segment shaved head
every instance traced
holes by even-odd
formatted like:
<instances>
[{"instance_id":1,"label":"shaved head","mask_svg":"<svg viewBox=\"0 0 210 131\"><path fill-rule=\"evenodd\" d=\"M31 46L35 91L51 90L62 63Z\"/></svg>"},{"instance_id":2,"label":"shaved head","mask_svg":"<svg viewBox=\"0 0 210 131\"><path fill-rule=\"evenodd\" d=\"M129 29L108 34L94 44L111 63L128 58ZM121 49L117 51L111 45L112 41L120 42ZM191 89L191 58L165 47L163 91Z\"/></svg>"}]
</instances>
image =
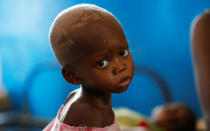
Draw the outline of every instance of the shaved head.
<instances>
[{"instance_id":1,"label":"shaved head","mask_svg":"<svg viewBox=\"0 0 210 131\"><path fill-rule=\"evenodd\" d=\"M81 4L79 5L73 6L61 12L55 19L52 25L49 33L50 41L52 48L57 59L63 68L63 66L71 66L72 60L73 62L76 58L74 57L79 57L79 55L82 55L84 51L92 51L87 48L91 47L90 44L93 44L94 39L95 41L94 43L97 47L97 44L101 43L101 41L106 42L106 40L102 38L103 36L108 34L103 34L107 28L114 31L119 31L123 32L123 31L120 24L116 18L109 12L106 10L95 5L89 4ZM100 37L101 39L98 38Z\"/></svg>"}]
</instances>

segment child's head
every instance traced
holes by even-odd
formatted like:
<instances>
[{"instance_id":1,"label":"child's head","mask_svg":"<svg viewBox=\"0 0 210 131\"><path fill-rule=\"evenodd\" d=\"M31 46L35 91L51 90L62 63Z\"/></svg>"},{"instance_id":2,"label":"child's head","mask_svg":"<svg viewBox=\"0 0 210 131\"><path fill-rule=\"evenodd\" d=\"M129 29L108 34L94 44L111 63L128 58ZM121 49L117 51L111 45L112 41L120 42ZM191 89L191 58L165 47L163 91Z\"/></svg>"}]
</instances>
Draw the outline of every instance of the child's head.
<instances>
[{"instance_id":1,"label":"child's head","mask_svg":"<svg viewBox=\"0 0 210 131\"><path fill-rule=\"evenodd\" d=\"M134 70L134 65L132 57L128 48L128 43L125 36L122 28L120 24L114 16L106 10L101 8L94 5L85 4L74 6L69 8L60 13L56 18L53 23L50 31L50 42L54 52L58 60L62 67L62 73L64 77L69 83L76 84L82 84L82 86L101 91L120 92L125 91L130 83L133 76Z\"/></svg>"},{"instance_id":2,"label":"child's head","mask_svg":"<svg viewBox=\"0 0 210 131\"><path fill-rule=\"evenodd\" d=\"M181 104L175 103L171 103L173 104L168 104L163 106L159 106L154 109L152 113L152 120L158 125L163 128L167 131L195 131L196 122L196 118L192 110L186 106Z\"/></svg>"}]
</instances>

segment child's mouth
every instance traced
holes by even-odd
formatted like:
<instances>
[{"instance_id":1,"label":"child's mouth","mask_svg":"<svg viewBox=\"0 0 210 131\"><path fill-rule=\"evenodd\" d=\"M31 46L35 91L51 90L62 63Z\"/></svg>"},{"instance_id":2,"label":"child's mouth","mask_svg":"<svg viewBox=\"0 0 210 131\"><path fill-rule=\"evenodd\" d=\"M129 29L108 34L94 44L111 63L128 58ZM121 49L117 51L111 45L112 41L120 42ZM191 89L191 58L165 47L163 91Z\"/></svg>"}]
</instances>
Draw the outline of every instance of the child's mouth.
<instances>
[{"instance_id":1,"label":"child's mouth","mask_svg":"<svg viewBox=\"0 0 210 131\"><path fill-rule=\"evenodd\" d=\"M128 86L130 82L130 78L131 77L127 76L123 78L122 78L119 83L119 86L125 87L123 86Z\"/></svg>"}]
</instances>

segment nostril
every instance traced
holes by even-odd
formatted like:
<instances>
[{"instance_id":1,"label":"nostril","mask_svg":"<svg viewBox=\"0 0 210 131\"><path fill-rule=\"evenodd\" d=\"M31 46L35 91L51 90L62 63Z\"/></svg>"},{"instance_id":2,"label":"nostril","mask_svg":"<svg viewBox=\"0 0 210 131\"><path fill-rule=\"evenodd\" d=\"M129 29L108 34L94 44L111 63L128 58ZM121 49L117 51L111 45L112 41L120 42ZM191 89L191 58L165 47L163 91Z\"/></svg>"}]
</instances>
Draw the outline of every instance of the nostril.
<instances>
[{"instance_id":1,"label":"nostril","mask_svg":"<svg viewBox=\"0 0 210 131\"><path fill-rule=\"evenodd\" d=\"M119 69L119 73L122 72L128 68L124 67L120 70Z\"/></svg>"}]
</instances>

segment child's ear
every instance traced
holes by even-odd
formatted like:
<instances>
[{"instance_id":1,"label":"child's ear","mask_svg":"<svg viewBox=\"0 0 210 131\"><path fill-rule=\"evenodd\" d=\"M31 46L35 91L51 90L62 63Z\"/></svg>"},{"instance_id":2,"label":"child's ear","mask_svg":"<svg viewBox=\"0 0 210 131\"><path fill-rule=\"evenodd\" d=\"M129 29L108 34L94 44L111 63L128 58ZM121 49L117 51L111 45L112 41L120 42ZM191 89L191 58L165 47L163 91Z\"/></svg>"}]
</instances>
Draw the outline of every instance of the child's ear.
<instances>
[{"instance_id":1,"label":"child's ear","mask_svg":"<svg viewBox=\"0 0 210 131\"><path fill-rule=\"evenodd\" d=\"M78 77L75 75L75 73L68 68L62 67L62 74L66 81L67 81L72 84L77 85L81 84L82 80Z\"/></svg>"}]
</instances>

